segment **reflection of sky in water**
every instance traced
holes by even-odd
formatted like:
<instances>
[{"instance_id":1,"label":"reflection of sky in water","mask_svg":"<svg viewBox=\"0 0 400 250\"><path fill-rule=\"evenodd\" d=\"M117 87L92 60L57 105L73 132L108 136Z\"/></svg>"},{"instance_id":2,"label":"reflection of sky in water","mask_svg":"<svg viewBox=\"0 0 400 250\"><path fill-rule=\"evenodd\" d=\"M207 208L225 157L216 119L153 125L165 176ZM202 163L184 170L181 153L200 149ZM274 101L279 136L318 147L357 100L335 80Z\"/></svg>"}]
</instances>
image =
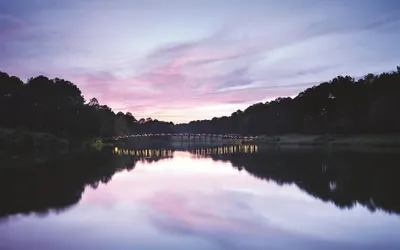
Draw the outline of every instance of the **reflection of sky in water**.
<instances>
[{"instance_id":1,"label":"reflection of sky in water","mask_svg":"<svg viewBox=\"0 0 400 250\"><path fill-rule=\"evenodd\" d=\"M87 188L79 205L61 214L51 214L45 217L25 216L15 216L0 224L0 249L175 249L266 249L267 246L273 249L398 249L400 242L398 235L400 228L400 218L395 215L388 215L381 212L372 213L359 206L349 210L340 210L332 204L316 200L293 185L279 186L277 184L256 179L245 172L233 169L229 163L214 162L210 159L193 159L186 153L176 152L174 158L154 163L138 163L134 171L117 173L107 185L102 184L95 190Z\"/></svg>"}]
</instances>

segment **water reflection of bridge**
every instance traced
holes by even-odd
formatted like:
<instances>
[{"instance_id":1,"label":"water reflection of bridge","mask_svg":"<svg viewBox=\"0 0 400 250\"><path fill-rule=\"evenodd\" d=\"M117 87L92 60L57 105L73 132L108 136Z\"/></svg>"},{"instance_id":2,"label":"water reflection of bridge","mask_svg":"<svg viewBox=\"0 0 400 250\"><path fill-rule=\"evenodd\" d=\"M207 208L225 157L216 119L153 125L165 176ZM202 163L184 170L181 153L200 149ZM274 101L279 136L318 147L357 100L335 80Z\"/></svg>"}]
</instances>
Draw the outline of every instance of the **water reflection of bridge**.
<instances>
[{"instance_id":1,"label":"water reflection of bridge","mask_svg":"<svg viewBox=\"0 0 400 250\"><path fill-rule=\"evenodd\" d=\"M232 145L230 146L224 146L204 148L188 149L183 151L189 152L195 155L201 155L205 156L210 155L220 155L242 153L255 153L259 151L257 145ZM175 150L173 149L124 149L115 147L113 151L115 154L127 156L133 156L149 158L168 158L172 157Z\"/></svg>"},{"instance_id":2,"label":"water reflection of bridge","mask_svg":"<svg viewBox=\"0 0 400 250\"><path fill-rule=\"evenodd\" d=\"M143 157L150 158L154 157L155 158L163 158L172 157L173 155L173 150L171 149L123 149L116 147L115 147L113 152L119 155L132 156Z\"/></svg>"}]
</instances>

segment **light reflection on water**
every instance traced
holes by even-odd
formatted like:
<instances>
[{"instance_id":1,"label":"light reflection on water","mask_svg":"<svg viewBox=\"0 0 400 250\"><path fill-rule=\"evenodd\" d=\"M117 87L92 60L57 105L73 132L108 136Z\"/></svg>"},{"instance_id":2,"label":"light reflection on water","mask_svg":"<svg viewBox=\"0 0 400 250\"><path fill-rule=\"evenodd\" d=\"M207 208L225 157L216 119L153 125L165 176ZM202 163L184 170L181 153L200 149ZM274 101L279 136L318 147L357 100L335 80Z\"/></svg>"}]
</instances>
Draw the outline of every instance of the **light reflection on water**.
<instances>
[{"instance_id":1,"label":"light reflection on water","mask_svg":"<svg viewBox=\"0 0 400 250\"><path fill-rule=\"evenodd\" d=\"M279 185L273 181L266 181L233 167L231 161L219 161L206 157L194 157L193 153L178 151L171 152L170 157L156 162L141 161L136 163L134 170L117 172L107 183L99 183L96 188L86 187L78 204L65 212L57 214L51 213L44 217L32 216L11 216L0 224L0 249L399 249L400 216L396 214L389 214L379 210L372 213L366 207L357 204L348 209L340 209L331 202L324 202L321 198L313 197L294 184ZM340 183L335 183L335 190L340 190ZM251 160L244 158L244 166ZM329 180L326 189L333 186ZM327 172L329 168L324 167L320 170ZM159 156L163 155L161 150Z\"/></svg>"},{"instance_id":2,"label":"light reflection on water","mask_svg":"<svg viewBox=\"0 0 400 250\"><path fill-rule=\"evenodd\" d=\"M192 154L192 155L201 156L219 155L239 153L258 153L258 145L230 145L228 146L222 146L205 148L191 149L185 151L188 152ZM173 156L174 150L170 149L160 148L162 149L128 149L115 147L112 152L119 155L132 156L142 157L146 158L157 157L162 157L164 158Z\"/></svg>"}]
</instances>

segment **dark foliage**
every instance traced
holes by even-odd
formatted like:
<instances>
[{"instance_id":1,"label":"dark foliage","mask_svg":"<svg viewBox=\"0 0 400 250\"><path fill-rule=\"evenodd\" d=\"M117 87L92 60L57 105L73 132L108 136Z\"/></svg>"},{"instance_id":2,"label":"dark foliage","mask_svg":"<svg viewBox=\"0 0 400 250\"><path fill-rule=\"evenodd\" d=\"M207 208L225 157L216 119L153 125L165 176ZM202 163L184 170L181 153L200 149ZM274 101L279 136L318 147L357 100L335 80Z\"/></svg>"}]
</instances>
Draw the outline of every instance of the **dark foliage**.
<instances>
[{"instance_id":1,"label":"dark foliage","mask_svg":"<svg viewBox=\"0 0 400 250\"><path fill-rule=\"evenodd\" d=\"M179 124L175 126L176 131L181 132L204 133L225 133L248 134L254 135L263 134L269 135L291 133L313 134L330 133L352 134L359 133L400 133L400 67L397 67L397 71L377 75L369 74L362 78L357 80L349 76L339 76L330 81L310 88L302 92L296 98L279 98L270 102L254 104L243 111L239 110L228 117L214 118L210 120L193 121L187 124Z\"/></svg>"},{"instance_id":2,"label":"dark foliage","mask_svg":"<svg viewBox=\"0 0 400 250\"><path fill-rule=\"evenodd\" d=\"M105 137L128 133L173 132L173 124L150 119L136 121L135 117L129 112L125 113L120 112L116 114L107 105L100 105L97 99L92 97L86 104L80 89L71 82L61 79L50 79L44 76L29 79L25 84L19 78L0 72L0 127L51 133L63 137L71 138L78 137L80 138L100 136Z\"/></svg>"}]
</instances>

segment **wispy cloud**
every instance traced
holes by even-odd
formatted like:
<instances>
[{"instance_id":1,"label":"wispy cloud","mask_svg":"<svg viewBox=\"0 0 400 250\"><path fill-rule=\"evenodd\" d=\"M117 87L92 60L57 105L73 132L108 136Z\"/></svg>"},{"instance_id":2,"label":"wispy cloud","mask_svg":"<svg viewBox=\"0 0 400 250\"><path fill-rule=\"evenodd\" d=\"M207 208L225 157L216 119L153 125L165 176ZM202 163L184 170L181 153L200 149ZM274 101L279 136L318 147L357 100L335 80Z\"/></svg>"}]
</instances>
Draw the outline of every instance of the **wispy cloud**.
<instances>
[{"instance_id":1,"label":"wispy cloud","mask_svg":"<svg viewBox=\"0 0 400 250\"><path fill-rule=\"evenodd\" d=\"M140 103L144 110L137 110L142 114L149 110L163 110L167 116L169 111L184 108L194 108L207 105L220 105L228 103L238 103L245 102L251 99L260 100L266 97L266 93L259 92L257 88L252 89L251 85L253 81L249 73L249 69L252 63L256 62L255 58L257 45L249 44L243 47L239 46L240 41L232 41L230 46L218 46L218 37L214 37L191 43L180 44L168 47L163 47L156 50L143 59L140 73L124 78L119 78L109 72L100 72L96 74L87 74L77 78L85 92L93 92L97 89L101 89L100 100L110 104L114 100L119 100L121 104L116 107L120 109L128 109ZM242 86L241 90L228 88Z\"/></svg>"},{"instance_id":2,"label":"wispy cloud","mask_svg":"<svg viewBox=\"0 0 400 250\"><path fill-rule=\"evenodd\" d=\"M24 23L23 21L14 17L10 15L0 14L0 33L7 32L7 31L16 29L17 27L21 27Z\"/></svg>"}]
</instances>

